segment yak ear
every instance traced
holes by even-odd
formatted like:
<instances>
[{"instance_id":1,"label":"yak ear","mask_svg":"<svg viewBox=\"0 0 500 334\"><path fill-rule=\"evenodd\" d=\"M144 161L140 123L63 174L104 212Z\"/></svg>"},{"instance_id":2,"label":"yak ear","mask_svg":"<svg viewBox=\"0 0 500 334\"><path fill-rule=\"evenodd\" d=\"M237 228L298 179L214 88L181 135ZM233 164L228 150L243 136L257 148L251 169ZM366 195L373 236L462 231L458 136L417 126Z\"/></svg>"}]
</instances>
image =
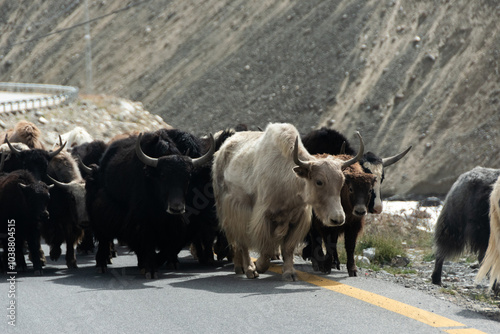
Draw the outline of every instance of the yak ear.
<instances>
[{"instance_id":1,"label":"yak ear","mask_svg":"<svg viewBox=\"0 0 500 334\"><path fill-rule=\"evenodd\" d=\"M297 176L304 178L309 178L310 176L310 170L307 168L300 166L295 166L293 169Z\"/></svg>"}]
</instances>

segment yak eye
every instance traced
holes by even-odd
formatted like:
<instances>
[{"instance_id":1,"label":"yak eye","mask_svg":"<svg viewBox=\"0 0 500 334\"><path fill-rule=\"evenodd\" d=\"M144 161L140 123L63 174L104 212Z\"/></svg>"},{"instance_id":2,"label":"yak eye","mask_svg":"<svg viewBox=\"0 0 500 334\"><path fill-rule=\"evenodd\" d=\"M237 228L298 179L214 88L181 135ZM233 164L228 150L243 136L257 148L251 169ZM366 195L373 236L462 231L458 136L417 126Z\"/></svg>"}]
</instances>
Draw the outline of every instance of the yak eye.
<instances>
[{"instance_id":1,"label":"yak eye","mask_svg":"<svg viewBox=\"0 0 500 334\"><path fill-rule=\"evenodd\" d=\"M317 180L316 183L316 185L321 186L323 185L323 182L321 180Z\"/></svg>"}]
</instances>

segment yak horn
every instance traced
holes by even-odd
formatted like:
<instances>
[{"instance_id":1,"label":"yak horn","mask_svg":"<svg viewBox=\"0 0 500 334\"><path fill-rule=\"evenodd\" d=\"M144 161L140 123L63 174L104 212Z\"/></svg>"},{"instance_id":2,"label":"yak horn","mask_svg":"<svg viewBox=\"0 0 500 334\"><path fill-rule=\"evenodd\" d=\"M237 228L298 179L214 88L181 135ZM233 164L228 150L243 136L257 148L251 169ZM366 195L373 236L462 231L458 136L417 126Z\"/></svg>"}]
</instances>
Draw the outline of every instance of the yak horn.
<instances>
[{"instance_id":1,"label":"yak horn","mask_svg":"<svg viewBox=\"0 0 500 334\"><path fill-rule=\"evenodd\" d=\"M60 135L59 134L60 146L56 151L54 151L49 153L49 155L50 159L51 159L61 152L64 148L67 143L66 141L63 145L62 140L62 139Z\"/></svg>"},{"instance_id":2,"label":"yak horn","mask_svg":"<svg viewBox=\"0 0 500 334\"><path fill-rule=\"evenodd\" d=\"M142 161L145 165L156 168L158 164L158 158L153 158L148 156L143 152L141 147L140 145L143 133L140 133L137 139L135 148L136 154L140 161Z\"/></svg>"},{"instance_id":3,"label":"yak horn","mask_svg":"<svg viewBox=\"0 0 500 334\"><path fill-rule=\"evenodd\" d=\"M194 167L199 167L211 160L215 151L215 141L213 136L212 133L209 134L210 138L210 147L208 151L202 156L198 158L192 159L192 163Z\"/></svg>"},{"instance_id":4,"label":"yak horn","mask_svg":"<svg viewBox=\"0 0 500 334\"><path fill-rule=\"evenodd\" d=\"M391 165L397 162L401 159L409 152L412 147L413 146L409 146L406 150L394 156L386 158L383 158L382 161L383 167L386 167Z\"/></svg>"},{"instance_id":5,"label":"yak horn","mask_svg":"<svg viewBox=\"0 0 500 334\"><path fill-rule=\"evenodd\" d=\"M345 154L346 150L346 141L343 141L340 151L339 155L340 154Z\"/></svg>"},{"instance_id":6,"label":"yak horn","mask_svg":"<svg viewBox=\"0 0 500 334\"><path fill-rule=\"evenodd\" d=\"M77 161L79 168L83 171L88 175L91 175L93 169L83 163L83 161L79 158L74 159Z\"/></svg>"},{"instance_id":7,"label":"yak horn","mask_svg":"<svg viewBox=\"0 0 500 334\"><path fill-rule=\"evenodd\" d=\"M3 152L1 152L0 168L0 173L3 170L4 164L6 158L6 154Z\"/></svg>"},{"instance_id":8,"label":"yak horn","mask_svg":"<svg viewBox=\"0 0 500 334\"><path fill-rule=\"evenodd\" d=\"M64 183L56 180L49 175L47 174L48 179L50 179L53 183L53 184L62 189L69 189L71 188L68 183Z\"/></svg>"},{"instance_id":9,"label":"yak horn","mask_svg":"<svg viewBox=\"0 0 500 334\"><path fill-rule=\"evenodd\" d=\"M363 156L364 152L364 143L362 138L359 132L357 130L356 133L360 141L360 147L356 156L353 158L344 162L342 165L342 169L344 169L355 163L360 160Z\"/></svg>"},{"instance_id":10,"label":"yak horn","mask_svg":"<svg viewBox=\"0 0 500 334\"><path fill-rule=\"evenodd\" d=\"M297 135L295 142L292 157L293 155L293 160L296 165L302 168L310 169L309 168L309 164L300 160L298 156L298 149L299 145L298 142L299 138Z\"/></svg>"},{"instance_id":11,"label":"yak horn","mask_svg":"<svg viewBox=\"0 0 500 334\"><path fill-rule=\"evenodd\" d=\"M5 142L7 143L9 148L10 148L11 152L15 154L16 155L17 155L22 151L20 150L19 150L13 147L9 140L8 139L7 133L5 137Z\"/></svg>"}]
</instances>

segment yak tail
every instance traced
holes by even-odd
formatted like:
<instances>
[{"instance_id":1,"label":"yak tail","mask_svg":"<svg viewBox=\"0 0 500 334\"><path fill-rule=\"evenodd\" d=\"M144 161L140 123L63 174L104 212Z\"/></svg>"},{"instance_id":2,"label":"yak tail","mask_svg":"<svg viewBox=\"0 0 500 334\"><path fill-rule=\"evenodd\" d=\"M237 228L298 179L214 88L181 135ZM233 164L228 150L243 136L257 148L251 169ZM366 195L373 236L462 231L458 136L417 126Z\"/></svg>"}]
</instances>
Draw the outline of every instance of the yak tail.
<instances>
[{"instance_id":1,"label":"yak tail","mask_svg":"<svg viewBox=\"0 0 500 334\"><path fill-rule=\"evenodd\" d=\"M476 277L476 282L478 282L485 277L489 275L490 287L492 287L496 281L500 281L500 177L496 182L490 197L490 236L487 250L479 271Z\"/></svg>"}]
</instances>

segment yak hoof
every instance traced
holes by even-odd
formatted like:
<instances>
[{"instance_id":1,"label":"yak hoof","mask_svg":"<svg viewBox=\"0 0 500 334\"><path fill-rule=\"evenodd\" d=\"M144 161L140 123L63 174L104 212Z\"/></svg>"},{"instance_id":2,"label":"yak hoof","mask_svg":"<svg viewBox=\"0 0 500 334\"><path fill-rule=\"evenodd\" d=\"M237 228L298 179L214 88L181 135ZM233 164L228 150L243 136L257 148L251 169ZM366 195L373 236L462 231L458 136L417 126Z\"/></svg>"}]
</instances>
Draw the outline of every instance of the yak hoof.
<instances>
[{"instance_id":1,"label":"yak hoof","mask_svg":"<svg viewBox=\"0 0 500 334\"><path fill-rule=\"evenodd\" d=\"M236 274L244 274L244 272L243 267L239 266L236 266L234 269Z\"/></svg>"},{"instance_id":2,"label":"yak hoof","mask_svg":"<svg viewBox=\"0 0 500 334\"><path fill-rule=\"evenodd\" d=\"M290 282L297 281L298 281L298 277L296 273L294 272L284 272L282 275L283 282L284 281Z\"/></svg>"},{"instance_id":3,"label":"yak hoof","mask_svg":"<svg viewBox=\"0 0 500 334\"><path fill-rule=\"evenodd\" d=\"M61 248L54 248L50 250L50 256L51 260L56 261L58 260L61 254Z\"/></svg>"},{"instance_id":4,"label":"yak hoof","mask_svg":"<svg viewBox=\"0 0 500 334\"><path fill-rule=\"evenodd\" d=\"M70 269L74 269L78 268L76 261L71 261L67 263L67 267Z\"/></svg>"},{"instance_id":5,"label":"yak hoof","mask_svg":"<svg viewBox=\"0 0 500 334\"><path fill-rule=\"evenodd\" d=\"M350 270L348 271L349 277L357 277L357 271L355 270Z\"/></svg>"},{"instance_id":6,"label":"yak hoof","mask_svg":"<svg viewBox=\"0 0 500 334\"><path fill-rule=\"evenodd\" d=\"M259 277L259 273L253 269L248 269L246 272L246 274L247 278L251 279Z\"/></svg>"},{"instance_id":7,"label":"yak hoof","mask_svg":"<svg viewBox=\"0 0 500 334\"><path fill-rule=\"evenodd\" d=\"M42 269L37 269L39 270L35 270L34 273L35 276L42 276L43 274L43 273Z\"/></svg>"},{"instance_id":8,"label":"yak hoof","mask_svg":"<svg viewBox=\"0 0 500 334\"><path fill-rule=\"evenodd\" d=\"M157 272L151 273L152 272L148 272L145 274L145 278L148 279L158 279L158 274Z\"/></svg>"},{"instance_id":9,"label":"yak hoof","mask_svg":"<svg viewBox=\"0 0 500 334\"><path fill-rule=\"evenodd\" d=\"M103 266L98 266L97 269L97 273L102 274L106 273L107 271L107 267Z\"/></svg>"}]
</instances>

